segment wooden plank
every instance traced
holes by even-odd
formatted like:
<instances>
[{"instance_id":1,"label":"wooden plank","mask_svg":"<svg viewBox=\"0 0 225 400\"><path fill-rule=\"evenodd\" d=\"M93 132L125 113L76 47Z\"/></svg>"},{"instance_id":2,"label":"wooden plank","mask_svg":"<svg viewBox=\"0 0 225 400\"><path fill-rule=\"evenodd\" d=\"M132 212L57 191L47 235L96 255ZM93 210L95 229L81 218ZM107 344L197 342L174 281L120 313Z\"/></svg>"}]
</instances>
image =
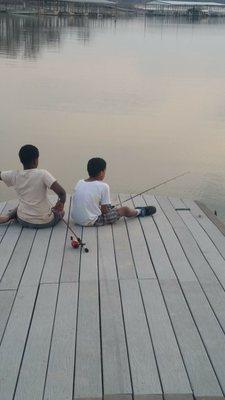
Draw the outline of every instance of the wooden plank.
<instances>
[{"instance_id":1,"label":"wooden plank","mask_svg":"<svg viewBox=\"0 0 225 400\"><path fill-rule=\"evenodd\" d=\"M121 280L120 282L123 308L124 312L125 326L127 338L130 363L132 377L134 396L135 399L142 399L144 395L150 399L162 399L162 392L155 359L150 336L143 306L141 298L138 284L136 280Z\"/></svg>"},{"instance_id":2,"label":"wooden plank","mask_svg":"<svg viewBox=\"0 0 225 400\"><path fill-rule=\"evenodd\" d=\"M173 326L179 345L190 380L196 398L207 398L211 396L214 399L223 398L223 394L214 371L211 364L204 346L193 319L188 308L180 288L178 282L170 280L161 281L161 286L165 299Z\"/></svg>"},{"instance_id":3,"label":"wooden plank","mask_svg":"<svg viewBox=\"0 0 225 400\"><path fill-rule=\"evenodd\" d=\"M191 233L187 227L184 223L180 216L174 209L168 199L160 197L161 198L157 198L162 208L173 227L178 239L180 242L191 264L206 295L224 330L225 330L225 300L224 291L218 280L212 270L199 248L196 242ZM179 224L177 224L177 220L180 220Z\"/></svg>"},{"instance_id":4,"label":"wooden plank","mask_svg":"<svg viewBox=\"0 0 225 400\"><path fill-rule=\"evenodd\" d=\"M12 306L15 296L16 292L13 290L8 291L0 291L0 343L6 326L7 322Z\"/></svg>"},{"instance_id":5,"label":"wooden plank","mask_svg":"<svg viewBox=\"0 0 225 400\"><path fill-rule=\"evenodd\" d=\"M125 398L128 400L132 400L132 392L126 344L120 299L120 295L119 291L118 282L114 280L102 280L100 284L101 310L102 347L103 359L104 383L104 399L115 400Z\"/></svg>"},{"instance_id":6,"label":"wooden plank","mask_svg":"<svg viewBox=\"0 0 225 400\"><path fill-rule=\"evenodd\" d=\"M154 223L153 218L145 218L140 219L147 239L154 266L157 273L173 326L190 379L193 390L196 397L205 396L222 396L222 392L198 332L193 319L188 308L179 285L174 276L173 279L163 279L164 274L159 268L159 275L158 272L158 267L159 258L158 251L154 251L154 236L150 235L154 229ZM141 203L139 197L138 200L136 199L137 204ZM168 259L167 255L164 256Z\"/></svg>"},{"instance_id":7,"label":"wooden plank","mask_svg":"<svg viewBox=\"0 0 225 400\"><path fill-rule=\"evenodd\" d=\"M55 321L52 342L49 362L44 396L44 400L68 400L72 399L73 387L73 380L75 349L75 341L77 306L78 283L62 283L60 286Z\"/></svg>"},{"instance_id":8,"label":"wooden plank","mask_svg":"<svg viewBox=\"0 0 225 400\"><path fill-rule=\"evenodd\" d=\"M82 281L80 284L79 305L78 312L76 354L75 376L74 389L74 396L75 400L93 399L102 399L102 370L101 361L100 338L99 315L98 286L96 281Z\"/></svg>"},{"instance_id":9,"label":"wooden plank","mask_svg":"<svg viewBox=\"0 0 225 400\"><path fill-rule=\"evenodd\" d=\"M169 318L157 280L141 280L140 284L145 306L145 308L151 332L162 383L164 395L176 395L181 398L192 399L192 392L186 371L183 362Z\"/></svg>"},{"instance_id":10,"label":"wooden plank","mask_svg":"<svg viewBox=\"0 0 225 400\"><path fill-rule=\"evenodd\" d=\"M225 392L225 371L223 367L225 364L225 337L224 333L218 323L215 316L207 303L203 294L199 289L199 286L195 283L190 283L186 282L182 285L188 302L206 347L221 385Z\"/></svg>"},{"instance_id":11,"label":"wooden plank","mask_svg":"<svg viewBox=\"0 0 225 400\"><path fill-rule=\"evenodd\" d=\"M80 274L80 281L93 281L97 282L98 280L98 276L97 255L97 228L95 227L88 227L83 229L83 241L88 244L89 252L90 253L84 253L86 252L82 251L81 263Z\"/></svg>"},{"instance_id":12,"label":"wooden plank","mask_svg":"<svg viewBox=\"0 0 225 400\"><path fill-rule=\"evenodd\" d=\"M13 306L0 349L0 382L1 400L10 400L12 399L22 358L27 335L37 292L37 287L20 287Z\"/></svg>"},{"instance_id":13,"label":"wooden plank","mask_svg":"<svg viewBox=\"0 0 225 400\"><path fill-rule=\"evenodd\" d=\"M117 272L116 267L114 250L113 243L112 230L111 226L107 225L98 228L98 247L99 269L99 274L100 280L104 280L106 279L108 280L117 279Z\"/></svg>"},{"instance_id":14,"label":"wooden plank","mask_svg":"<svg viewBox=\"0 0 225 400\"><path fill-rule=\"evenodd\" d=\"M60 282L65 282L63 283L70 282L77 282L79 278L80 262L80 256L81 248L77 249L72 248L70 238L72 234L70 231L68 231L66 240L64 257L63 258L62 270L61 275ZM82 238L82 228L78 226L73 226L75 225L71 224L72 229L74 229L77 235L81 238Z\"/></svg>"},{"instance_id":15,"label":"wooden plank","mask_svg":"<svg viewBox=\"0 0 225 400\"><path fill-rule=\"evenodd\" d=\"M190 207L192 215L195 217L198 222L202 227L225 259L225 237L224 235L218 228L210 219L206 214L202 212L201 208L194 202L189 200L184 200L185 206ZM201 217L198 216L201 215Z\"/></svg>"},{"instance_id":16,"label":"wooden plank","mask_svg":"<svg viewBox=\"0 0 225 400\"><path fill-rule=\"evenodd\" d=\"M166 197L157 195L158 196L154 196L154 197L158 203L158 207L162 207L161 208L167 217L174 229L178 229L179 228L188 230L185 225L183 221L173 205L172 205L170 200ZM177 208L185 208L185 204L180 204L181 200L177 199L174 199L176 205L176 202L179 202L179 207ZM185 211L183 210L183 212L187 212Z\"/></svg>"},{"instance_id":17,"label":"wooden plank","mask_svg":"<svg viewBox=\"0 0 225 400\"><path fill-rule=\"evenodd\" d=\"M144 198L147 204L155 206L157 209L157 214L154 218L156 224L158 228L163 241L174 269L178 277L181 282L186 281L198 281L194 273L178 240L169 222L162 211L160 207L157 208L158 204L156 200L153 196L149 196L145 195Z\"/></svg>"},{"instance_id":18,"label":"wooden plank","mask_svg":"<svg viewBox=\"0 0 225 400\"><path fill-rule=\"evenodd\" d=\"M67 228L66 224L61 220L53 229L50 241L46 260L41 280L41 283L58 283L60 279L62 265L64 253L65 244L67 233ZM68 221L68 217L70 205L70 198L65 205L65 218L64 216L65 221Z\"/></svg>"},{"instance_id":19,"label":"wooden plank","mask_svg":"<svg viewBox=\"0 0 225 400\"><path fill-rule=\"evenodd\" d=\"M4 209L6 205L6 202L1 202L0 205L0 214L3 214L4 213Z\"/></svg>"},{"instance_id":20,"label":"wooden plank","mask_svg":"<svg viewBox=\"0 0 225 400\"><path fill-rule=\"evenodd\" d=\"M40 280L48 248L50 236L51 236L51 228L46 229L39 229L37 232L27 264L20 285L25 286L30 286L34 285L34 286L38 285Z\"/></svg>"},{"instance_id":21,"label":"wooden plank","mask_svg":"<svg viewBox=\"0 0 225 400\"><path fill-rule=\"evenodd\" d=\"M204 256L208 262L218 278L225 289L225 261L211 240L190 212L183 212L177 211L186 225L190 231L202 252Z\"/></svg>"},{"instance_id":22,"label":"wooden plank","mask_svg":"<svg viewBox=\"0 0 225 400\"><path fill-rule=\"evenodd\" d=\"M38 400L42 399L43 391L48 360L48 353L50 344L53 321L56 302L57 290L58 286L53 284L49 285L41 285L38 295L27 342L20 372L17 386L14 398L14 400Z\"/></svg>"},{"instance_id":23,"label":"wooden plank","mask_svg":"<svg viewBox=\"0 0 225 400\"><path fill-rule=\"evenodd\" d=\"M112 226L113 232L115 253L117 266L118 269L119 279L136 279L136 273L134 264L131 252L130 244L128 238L126 227L124 219L121 218L120 221Z\"/></svg>"},{"instance_id":24,"label":"wooden plank","mask_svg":"<svg viewBox=\"0 0 225 400\"><path fill-rule=\"evenodd\" d=\"M14 250L17 244L17 242L21 233L22 229L18 224L13 224L13 226L10 226L7 230L0 244L0 253L1 257L0 270L0 279L1 279L7 267Z\"/></svg>"},{"instance_id":25,"label":"wooden plank","mask_svg":"<svg viewBox=\"0 0 225 400\"><path fill-rule=\"evenodd\" d=\"M139 218L139 221L142 225L147 242L151 258L153 260L154 268L159 279L176 279L175 275L170 262L166 253L165 248L156 226L152 217L145 217L143 218ZM143 199L144 198L140 197L135 198L134 201L135 206L145 206L146 204Z\"/></svg>"},{"instance_id":26,"label":"wooden plank","mask_svg":"<svg viewBox=\"0 0 225 400\"><path fill-rule=\"evenodd\" d=\"M167 217L176 234L176 235L182 246L184 251L190 262L194 271L196 274L200 282L203 284L206 282L216 282L216 278L213 272L205 258L199 248L195 240L187 226L185 224L178 212L174 209L172 205L168 199L161 196L156 196L157 200L160 206ZM185 212L184 210L182 214Z\"/></svg>"},{"instance_id":27,"label":"wooden plank","mask_svg":"<svg viewBox=\"0 0 225 400\"><path fill-rule=\"evenodd\" d=\"M3 212L3 214L7 214L8 212L9 211L18 206L18 201L16 200L9 200L5 205L4 209L2 210ZM10 227L11 225L14 226L14 222L7 224L1 224L0 227L0 242L1 242L6 232Z\"/></svg>"},{"instance_id":28,"label":"wooden plank","mask_svg":"<svg viewBox=\"0 0 225 400\"><path fill-rule=\"evenodd\" d=\"M131 249L128 236L125 221L122 217L118 222L112 225L113 234L114 248L116 260L119 279L136 279L136 272L134 262L132 256ZM113 205L119 202L119 196L114 194L111 196Z\"/></svg>"},{"instance_id":29,"label":"wooden plank","mask_svg":"<svg viewBox=\"0 0 225 400\"><path fill-rule=\"evenodd\" d=\"M23 272L27 262L31 248L36 232L35 230L24 228L21 234L18 242L12 255L12 257L9 262L6 270L4 274L0 283L0 290L17 289Z\"/></svg>"},{"instance_id":30,"label":"wooden plank","mask_svg":"<svg viewBox=\"0 0 225 400\"><path fill-rule=\"evenodd\" d=\"M168 197L169 200L175 209L175 210L177 209L181 209L188 208L184 203L182 199L180 199L172 197ZM157 196L158 199L161 196Z\"/></svg>"},{"instance_id":31,"label":"wooden plank","mask_svg":"<svg viewBox=\"0 0 225 400\"><path fill-rule=\"evenodd\" d=\"M142 229L140 224L138 218L127 218L126 221L129 236L132 248L132 251L134 259L136 269L137 273L139 279L155 279L156 277L148 251ZM127 202L122 204L132 208L134 208L132 201ZM120 199L122 202L129 197L126 195L119 195Z\"/></svg>"},{"instance_id":32,"label":"wooden plank","mask_svg":"<svg viewBox=\"0 0 225 400\"><path fill-rule=\"evenodd\" d=\"M224 237L225 235L225 224L211 211L205 204L200 201L197 201L196 199L195 203L200 209L208 218L211 222L212 222L213 226L218 228L219 232L221 232ZM211 235L207 232L209 235L209 236ZM199 219L199 214L198 217Z\"/></svg>"},{"instance_id":33,"label":"wooden plank","mask_svg":"<svg viewBox=\"0 0 225 400\"><path fill-rule=\"evenodd\" d=\"M179 277L182 287L191 310L195 318L196 323L200 331L209 354L212 361L218 377L219 377L222 386L225 385L225 374L220 374L221 362L225 360L225 341L224 334L216 319L214 314L198 282L190 281L190 285L188 285L188 281L183 280ZM186 218L190 216L190 211L177 211L182 214L182 218ZM218 353L218 344L222 345L224 340L224 355L221 349ZM175 268L176 268L176 257L172 261ZM213 337L216 344L213 348L212 343ZM163 231L162 236L164 237L165 243L167 239ZM195 294L196 302L192 301ZM213 324L213 328L209 330L209 325L211 328L211 324ZM168 252L170 256L170 251L168 247ZM178 257L178 263L181 260ZM196 294L196 293L198 293L198 299Z\"/></svg>"}]
</instances>

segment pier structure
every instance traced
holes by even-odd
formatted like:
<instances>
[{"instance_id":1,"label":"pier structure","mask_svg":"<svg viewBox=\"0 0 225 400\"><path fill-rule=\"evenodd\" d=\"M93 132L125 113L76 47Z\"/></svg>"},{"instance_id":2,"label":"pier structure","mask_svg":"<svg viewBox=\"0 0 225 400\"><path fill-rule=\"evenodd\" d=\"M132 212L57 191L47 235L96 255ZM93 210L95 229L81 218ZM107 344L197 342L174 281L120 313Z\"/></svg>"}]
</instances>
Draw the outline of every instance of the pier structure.
<instances>
[{"instance_id":1,"label":"pier structure","mask_svg":"<svg viewBox=\"0 0 225 400\"><path fill-rule=\"evenodd\" d=\"M153 0L146 3L144 7L142 5L142 9L145 10L146 15L157 15L186 16L200 17L215 16L225 16L225 4L217 2L209 1L200 1L178 0Z\"/></svg>"},{"instance_id":2,"label":"pier structure","mask_svg":"<svg viewBox=\"0 0 225 400\"><path fill-rule=\"evenodd\" d=\"M92 16L98 16L98 17L110 15L116 15L117 9L115 1L107 0L0 0L0 12L7 12L15 14L28 15L41 15L64 16L73 16L77 15Z\"/></svg>"},{"instance_id":3,"label":"pier structure","mask_svg":"<svg viewBox=\"0 0 225 400\"><path fill-rule=\"evenodd\" d=\"M225 400L225 226L204 207L190 200L145 195L123 203L130 206L155 205L158 211L153 217L122 219L111 226L82 228L72 225L70 218L70 196L67 201L65 220L69 222L89 248L89 253L70 247L71 232L63 221L53 228L36 230L24 228L14 222L0 227L0 400L201 400ZM16 202L10 202L0 203L0 212L4 213L16 206ZM114 196L114 203L127 199L127 195Z\"/></svg>"}]
</instances>

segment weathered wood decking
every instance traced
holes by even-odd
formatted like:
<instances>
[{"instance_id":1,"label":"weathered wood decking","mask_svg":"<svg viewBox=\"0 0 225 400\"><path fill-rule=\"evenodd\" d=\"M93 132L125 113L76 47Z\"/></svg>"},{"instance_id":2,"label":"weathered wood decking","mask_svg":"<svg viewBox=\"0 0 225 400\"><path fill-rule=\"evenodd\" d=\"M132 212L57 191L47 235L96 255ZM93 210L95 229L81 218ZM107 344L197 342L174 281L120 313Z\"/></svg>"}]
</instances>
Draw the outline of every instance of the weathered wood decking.
<instances>
[{"instance_id":1,"label":"weathered wood decking","mask_svg":"<svg viewBox=\"0 0 225 400\"><path fill-rule=\"evenodd\" d=\"M53 229L37 230L22 229L19 225L0 226L0 400L100 400L158 400L225 399L225 238L215 225L194 202L168 198L145 196L135 198L135 205L154 204L157 208L157 214L153 217L120 221L111 227L76 229L87 243L90 250L88 254L71 248L67 226L61 223ZM0 205L0 212L12 207L11 202ZM177 210L190 207L191 211Z\"/></svg>"}]
</instances>

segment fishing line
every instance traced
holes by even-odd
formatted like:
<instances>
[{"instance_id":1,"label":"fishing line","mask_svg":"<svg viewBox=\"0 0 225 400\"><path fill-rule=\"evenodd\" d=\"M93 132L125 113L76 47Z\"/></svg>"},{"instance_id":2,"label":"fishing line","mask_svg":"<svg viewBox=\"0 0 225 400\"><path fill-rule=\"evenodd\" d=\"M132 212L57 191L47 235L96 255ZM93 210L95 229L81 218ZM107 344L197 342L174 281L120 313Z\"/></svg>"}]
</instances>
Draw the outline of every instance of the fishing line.
<instances>
[{"instance_id":1,"label":"fishing line","mask_svg":"<svg viewBox=\"0 0 225 400\"><path fill-rule=\"evenodd\" d=\"M188 171L173 177L167 180L153 186L133 196L131 196L125 200L122 201L122 203L124 203L137 197L149 191L159 187L174 180L179 178L190 173L190 171ZM118 206L121 204L119 203L118 203L114 206Z\"/></svg>"}]
</instances>

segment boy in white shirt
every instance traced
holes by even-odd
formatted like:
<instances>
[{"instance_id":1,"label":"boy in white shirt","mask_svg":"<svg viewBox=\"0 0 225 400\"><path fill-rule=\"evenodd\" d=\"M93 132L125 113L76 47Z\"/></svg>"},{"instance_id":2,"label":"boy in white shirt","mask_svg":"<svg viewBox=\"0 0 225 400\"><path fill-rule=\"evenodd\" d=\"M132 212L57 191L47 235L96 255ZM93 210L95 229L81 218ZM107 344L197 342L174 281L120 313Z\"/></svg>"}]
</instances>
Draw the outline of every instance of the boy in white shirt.
<instances>
[{"instance_id":1,"label":"boy in white shirt","mask_svg":"<svg viewBox=\"0 0 225 400\"><path fill-rule=\"evenodd\" d=\"M111 206L110 195L110 190L108 184L104 183L103 181L105 177L106 169L106 162L101 158L93 158L88 161L87 167L89 178L85 180L80 180L75 187L72 200L72 209L71 214L75 223L84 226L100 226L113 223L120 219L122 216L129 217L133 217L151 215L156 212L156 208L151 206L139 207L132 209L126 206L118 208Z\"/></svg>"},{"instance_id":2,"label":"boy in white shirt","mask_svg":"<svg viewBox=\"0 0 225 400\"><path fill-rule=\"evenodd\" d=\"M19 203L18 207L7 215L0 216L0 223L5 223L15 218L23 227L38 228L42 228L54 226L63 218L64 212L64 204L66 200L66 192L58 183L54 177L47 171L42 169L38 169L39 150L34 145L24 145L19 152L19 157L23 167L23 171L6 171L0 172L0 180L4 182L7 186L13 186L19 198ZM58 201L53 208L47 197L47 190L48 188L54 191L58 196Z\"/></svg>"}]
</instances>

